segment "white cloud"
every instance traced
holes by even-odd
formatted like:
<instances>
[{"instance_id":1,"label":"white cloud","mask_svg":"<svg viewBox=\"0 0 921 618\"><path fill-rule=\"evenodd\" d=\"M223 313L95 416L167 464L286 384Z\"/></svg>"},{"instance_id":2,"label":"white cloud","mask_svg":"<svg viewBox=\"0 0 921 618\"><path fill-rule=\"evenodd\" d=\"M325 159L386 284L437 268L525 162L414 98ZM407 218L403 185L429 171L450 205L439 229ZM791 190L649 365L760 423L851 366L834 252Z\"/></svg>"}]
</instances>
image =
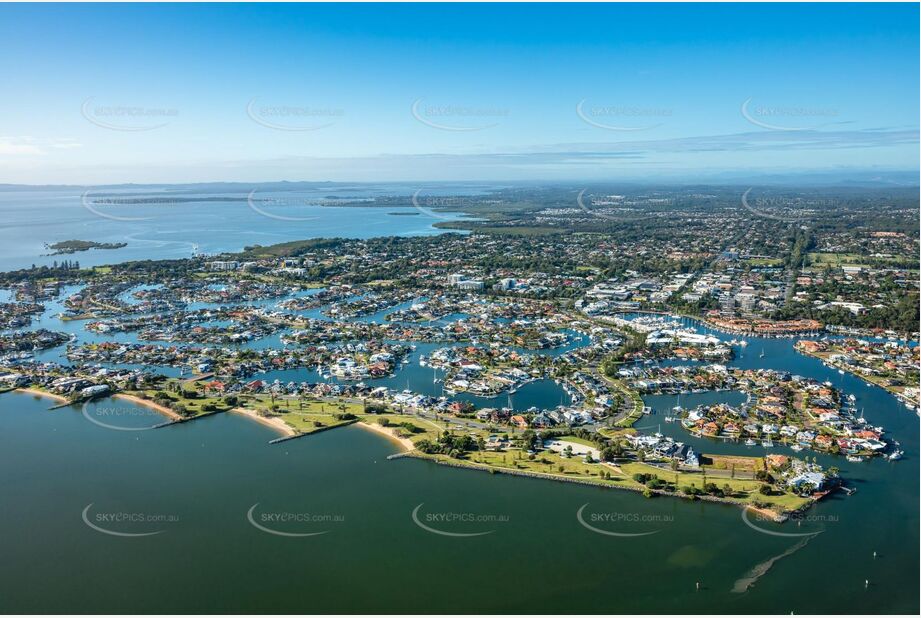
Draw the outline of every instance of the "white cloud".
<instances>
[{"instance_id":1,"label":"white cloud","mask_svg":"<svg viewBox=\"0 0 921 618\"><path fill-rule=\"evenodd\" d=\"M46 148L59 149L67 149L78 148L83 145L70 138L36 138L29 136L0 136L0 156L40 156L48 154Z\"/></svg>"}]
</instances>

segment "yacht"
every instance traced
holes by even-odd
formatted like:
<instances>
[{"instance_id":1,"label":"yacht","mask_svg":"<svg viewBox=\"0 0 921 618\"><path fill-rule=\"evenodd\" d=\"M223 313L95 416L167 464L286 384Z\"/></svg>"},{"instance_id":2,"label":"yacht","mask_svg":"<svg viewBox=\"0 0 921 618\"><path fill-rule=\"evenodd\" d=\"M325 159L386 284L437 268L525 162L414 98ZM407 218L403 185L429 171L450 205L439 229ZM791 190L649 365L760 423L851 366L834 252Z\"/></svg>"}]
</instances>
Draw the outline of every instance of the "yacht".
<instances>
[{"instance_id":1,"label":"yacht","mask_svg":"<svg viewBox=\"0 0 921 618\"><path fill-rule=\"evenodd\" d=\"M745 446L749 446L749 447L757 445L756 444L756 443L753 439L749 438L744 442Z\"/></svg>"},{"instance_id":2,"label":"yacht","mask_svg":"<svg viewBox=\"0 0 921 618\"><path fill-rule=\"evenodd\" d=\"M886 457L891 461L894 461L899 459L903 456L903 451L899 450L895 450L890 454Z\"/></svg>"},{"instance_id":3,"label":"yacht","mask_svg":"<svg viewBox=\"0 0 921 618\"><path fill-rule=\"evenodd\" d=\"M765 439L761 441L761 446L765 448L770 448L774 446L774 445L770 438Z\"/></svg>"},{"instance_id":4,"label":"yacht","mask_svg":"<svg viewBox=\"0 0 921 618\"><path fill-rule=\"evenodd\" d=\"M797 452L802 451L804 447L800 444L799 443L795 443L790 447L793 451Z\"/></svg>"},{"instance_id":5,"label":"yacht","mask_svg":"<svg viewBox=\"0 0 921 618\"><path fill-rule=\"evenodd\" d=\"M865 461L862 457L854 455L848 455L846 458L847 461L857 463Z\"/></svg>"}]
</instances>

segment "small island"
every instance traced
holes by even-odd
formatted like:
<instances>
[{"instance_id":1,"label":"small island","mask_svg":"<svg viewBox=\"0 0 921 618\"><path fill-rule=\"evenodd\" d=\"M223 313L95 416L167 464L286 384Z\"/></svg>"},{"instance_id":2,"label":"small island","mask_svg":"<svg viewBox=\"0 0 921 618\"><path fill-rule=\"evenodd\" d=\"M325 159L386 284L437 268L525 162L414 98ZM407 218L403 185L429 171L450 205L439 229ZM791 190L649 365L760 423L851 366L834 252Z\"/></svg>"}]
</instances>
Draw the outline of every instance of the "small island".
<instances>
[{"instance_id":1,"label":"small island","mask_svg":"<svg viewBox=\"0 0 921 618\"><path fill-rule=\"evenodd\" d=\"M48 255L72 254L78 252L87 251L93 249L119 249L127 246L127 243L101 243L92 241L74 240L67 240L51 244L45 243L45 248L53 251Z\"/></svg>"}]
</instances>

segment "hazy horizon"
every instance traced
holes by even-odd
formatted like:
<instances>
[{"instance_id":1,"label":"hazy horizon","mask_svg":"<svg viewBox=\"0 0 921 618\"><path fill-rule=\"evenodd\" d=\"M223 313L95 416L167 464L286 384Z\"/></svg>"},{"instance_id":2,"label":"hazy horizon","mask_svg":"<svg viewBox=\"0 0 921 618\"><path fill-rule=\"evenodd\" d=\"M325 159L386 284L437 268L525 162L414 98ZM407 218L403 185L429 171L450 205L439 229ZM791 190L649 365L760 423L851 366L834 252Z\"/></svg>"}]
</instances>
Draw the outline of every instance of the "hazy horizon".
<instances>
[{"instance_id":1,"label":"hazy horizon","mask_svg":"<svg viewBox=\"0 0 921 618\"><path fill-rule=\"evenodd\" d=\"M111 5L39 7L13 4L0 7L0 51L17 61L0 68L0 76L17 93L0 101L0 183L89 185L135 183L326 181L333 182L576 182L581 181L678 182L816 174L840 177L918 173L918 57L904 52L918 47L918 5L541 5L524 8L506 5L311 5Z\"/></svg>"}]
</instances>

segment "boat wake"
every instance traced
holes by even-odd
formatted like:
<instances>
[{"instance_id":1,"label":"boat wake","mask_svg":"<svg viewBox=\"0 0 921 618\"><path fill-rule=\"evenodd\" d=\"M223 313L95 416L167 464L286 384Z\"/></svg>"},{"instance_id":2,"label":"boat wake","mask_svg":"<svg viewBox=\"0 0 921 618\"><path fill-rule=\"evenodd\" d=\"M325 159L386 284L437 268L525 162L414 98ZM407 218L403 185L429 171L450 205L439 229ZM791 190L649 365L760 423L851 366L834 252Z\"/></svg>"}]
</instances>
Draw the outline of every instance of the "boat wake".
<instances>
[{"instance_id":1,"label":"boat wake","mask_svg":"<svg viewBox=\"0 0 921 618\"><path fill-rule=\"evenodd\" d=\"M753 568L743 577L737 580L732 588L731 592L736 593L744 593L759 579L768 572L777 561L789 556L803 548L816 535L812 535L803 539L782 553L775 556L757 565Z\"/></svg>"}]
</instances>

